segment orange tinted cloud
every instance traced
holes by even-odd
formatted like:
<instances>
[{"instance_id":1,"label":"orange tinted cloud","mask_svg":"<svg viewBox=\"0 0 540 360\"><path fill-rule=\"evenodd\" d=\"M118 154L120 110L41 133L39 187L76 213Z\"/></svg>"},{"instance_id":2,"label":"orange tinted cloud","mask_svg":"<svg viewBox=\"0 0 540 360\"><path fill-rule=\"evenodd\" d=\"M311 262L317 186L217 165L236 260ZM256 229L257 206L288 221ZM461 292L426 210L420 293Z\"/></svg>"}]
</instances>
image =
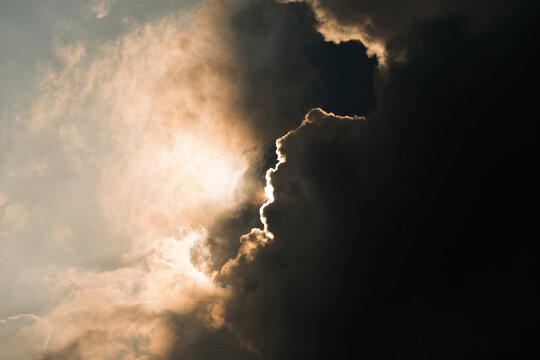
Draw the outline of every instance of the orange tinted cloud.
<instances>
[{"instance_id":1,"label":"orange tinted cloud","mask_svg":"<svg viewBox=\"0 0 540 360\"><path fill-rule=\"evenodd\" d=\"M44 247L43 260L49 251L63 258L61 263L50 260L41 283L51 299L50 309L39 316L28 314L34 320L22 325L12 317L2 322L2 331L14 334L11 340L1 339L0 348L13 347L29 332L46 335L20 350L26 354L69 354L86 359L148 359L166 355L170 343L168 314L196 313L196 321L208 328L224 326L222 304L228 293L211 280L208 252L205 248L206 227L245 200L247 196L240 187L249 163L257 153L251 133L242 117L237 98L237 63L229 48L226 31L213 25L219 20L220 4L208 4L190 13L166 17L154 23L133 26L123 35L98 47L80 43L54 46L55 61L41 65L41 78L37 96L28 113L18 114L27 128L17 136L26 143L33 141L39 152L28 154L13 148L10 162L24 171L14 171L5 187L5 210L1 221L8 225L5 236L16 241L18 229L26 230L28 247ZM32 195L21 203L11 203L10 197L16 197L18 183L35 184ZM106 267L88 258L82 248L91 249L101 259L111 259ZM96 227L93 239L80 239L80 222L86 227ZM40 167L40 187L35 182L36 164L48 164ZM196 247L198 252L197 267L191 263L191 252ZM36 199L43 199L47 212L36 206Z\"/></svg>"}]
</instances>

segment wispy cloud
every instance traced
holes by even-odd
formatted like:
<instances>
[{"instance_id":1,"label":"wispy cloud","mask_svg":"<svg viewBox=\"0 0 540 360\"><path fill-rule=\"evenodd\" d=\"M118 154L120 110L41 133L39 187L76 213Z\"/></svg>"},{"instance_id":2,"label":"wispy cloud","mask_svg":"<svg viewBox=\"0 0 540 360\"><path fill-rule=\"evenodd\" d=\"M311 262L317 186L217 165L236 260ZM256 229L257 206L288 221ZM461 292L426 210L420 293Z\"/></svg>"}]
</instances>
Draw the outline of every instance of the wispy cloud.
<instances>
[{"instance_id":1,"label":"wispy cloud","mask_svg":"<svg viewBox=\"0 0 540 360\"><path fill-rule=\"evenodd\" d=\"M105 17L108 16L111 10L111 5L115 4L115 0L92 0L92 1L89 5L89 9L95 17L95 18L100 19Z\"/></svg>"},{"instance_id":2,"label":"wispy cloud","mask_svg":"<svg viewBox=\"0 0 540 360\"><path fill-rule=\"evenodd\" d=\"M167 354L169 342L170 314L196 313L195 320L210 328L223 326L222 304L227 292L212 282L205 244L208 225L246 199L239 187L253 153L253 140L237 105L235 90L237 65L223 37L211 23L219 9L210 4L189 14L168 17L154 23L133 27L119 38L97 47L82 43L64 44L58 41L52 46L57 59L41 65L39 86L32 106L12 119L10 131L1 135L15 144L4 156L7 171L0 184L2 196L2 247L0 251L4 286L12 286L10 305L18 295L41 288L41 306L34 304L37 315L11 316L1 322L2 332L11 335L0 336L0 348L12 348L21 353L9 357L15 359L33 354L71 351L83 357L91 353L99 358L144 359ZM39 341L25 340L27 333L39 335ZM190 261L195 250L199 260L196 268ZM111 2L99 2L108 9Z\"/></svg>"}]
</instances>

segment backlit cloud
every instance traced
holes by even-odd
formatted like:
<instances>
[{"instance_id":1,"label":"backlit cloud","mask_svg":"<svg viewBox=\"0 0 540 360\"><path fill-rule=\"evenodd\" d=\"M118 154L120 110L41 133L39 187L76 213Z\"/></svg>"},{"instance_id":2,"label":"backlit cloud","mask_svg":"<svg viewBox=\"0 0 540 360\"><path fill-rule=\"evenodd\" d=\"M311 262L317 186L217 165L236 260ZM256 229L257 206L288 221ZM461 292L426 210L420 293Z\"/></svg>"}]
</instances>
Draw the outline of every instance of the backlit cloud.
<instances>
[{"instance_id":1,"label":"backlit cloud","mask_svg":"<svg viewBox=\"0 0 540 360\"><path fill-rule=\"evenodd\" d=\"M527 206L537 182L530 173L535 160L534 91L515 82L522 78L535 85L536 59L527 55L533 45L539 4L529 0L504 1L420 0L395 1L311 0L91 0L19 1L0 4L1 78L0 101L0 360L265 360L367 358L459 359L506 356L516 358L535 328L526 305L534 303L534 253L526 245L536 221Z\"/></svg>"},{"instance_id":2,"label":"backlit cloud","mask_svg":"<svg viewBox=\"0 0 540 360\"><path fill-rule=\"evenodd\" d=\"M212 283L208 253L205 249L206 229L219 216L245 201L247 195L240 187L249 162L257 154L250 131L237 105L236 92L237 66L225 40L228 35L209 25L218 18L219 5L208 5L188 14L170 16L150 24L131 26L124 35L97 47L80 43L63 45L58 40L54 46L55 61L41 64L41 79L35 100L28 112L19 113L18 145L7 154L10 171L2 184L3 197L2 236L8 242L3 242L2 262L7 274L21 272L21 264L9 259L9 253L22 246L30 248L25 254L26 262L41 254L41 259L30 265L23 264L25 273L35 269L33 284L25 284L14 275L15 287L40 285L47 305L36 314L13 316L2 322L3 331L13 335L2 337L2 348L15 348L34 356L42 352L53 358L65 354L83 358L147 359L166 355L170 344L171 313L177 315L197 313L193 320L210 329L223 326L222 303L228 292ZM31 341L26 350L20 349L27 332L46 335L46 340ZM29 154L23 145L33 141L35 151ZM195 253L198 260L196 268L191 260Z\"/></svg>"},{"instance_id":3,"label":"backlit cloud","mask_svg":"<svg viewBox=\"0 0 540 360\"><path fill-rule=\"evenodd\" d=\"M403 49L390 53L388 48L392 41L408 32L417 22L429 19L431 20L443 17L453 13L462 13L477 18L489 18L500 4L484 0L476 2L457 0L415 0L399 1L385 0L381 1L331 0L276 0L283 3L303 1L310 6L318 22L317 28L327 41L337 43L354 40L362 42L366 46L368 55L377 57L380 66L386 66L388 61L399 61L404 59Z\"/></svg>"}]
</instances>

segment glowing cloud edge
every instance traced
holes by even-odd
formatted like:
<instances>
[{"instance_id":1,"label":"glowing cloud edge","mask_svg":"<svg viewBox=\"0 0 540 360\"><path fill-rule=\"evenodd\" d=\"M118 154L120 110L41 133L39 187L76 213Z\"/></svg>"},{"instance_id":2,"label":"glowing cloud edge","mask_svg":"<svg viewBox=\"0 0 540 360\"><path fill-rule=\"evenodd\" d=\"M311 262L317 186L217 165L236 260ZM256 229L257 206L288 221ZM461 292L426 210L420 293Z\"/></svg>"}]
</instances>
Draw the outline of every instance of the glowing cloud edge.
<instances>
[{"instance_id":1,"label":"glowing cloud edge","mask_svg":"<svg viewBox=\"0 0 540 360\"><path fill-rule=\"evenodd\" d=\"M304 119L298 127L289 131L284 135L275 141L277 161L274 167L269 168L265 174L266 184L264 190L267 200L263 203L259 209L259 218L263 226L262 229L258 228L253 228L249 233L242 235L240 239L241 245L236 257L229 259L221 269L220 274L228 274L232 269L237 266L242 257L249 261L253 260L256 250L261 246L263 246L275 239L275 236L269 229L268 219L265 213L266 208L276 201L274 194L275 189L272 183L272 175L277 172L282 164L286 163L287 157L282 151L283 142L289 137L296 134L304 128L323 118L332 118L346 120L366 120L366 118L361 116L341 116L325 111L320 108L313 108L306 114ZM214 277L218 274L214 272Z\"/></svg>"}]
</instances>

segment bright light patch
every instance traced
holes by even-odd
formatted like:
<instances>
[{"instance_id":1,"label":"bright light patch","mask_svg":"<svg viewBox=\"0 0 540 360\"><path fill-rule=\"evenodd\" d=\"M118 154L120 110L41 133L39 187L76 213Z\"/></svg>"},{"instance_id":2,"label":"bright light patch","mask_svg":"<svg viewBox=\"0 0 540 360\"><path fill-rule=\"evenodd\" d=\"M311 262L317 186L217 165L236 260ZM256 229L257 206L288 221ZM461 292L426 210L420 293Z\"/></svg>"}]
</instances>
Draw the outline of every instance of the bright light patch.
<instances>
[{"instance_id":1,"label":"bright light patch","mask_svg":"<svg viewBox=\"0 0 540 360\"><path fill-rule=\"evenodd\" d=\"M210 328L223 326L223 303L228 292L212 282L210 256L205 244L208 228L221 216L246 200L241 185L253 151L253 141L241 118L235 86L237 60L228 57L230 52L219 34L207 22L213 20L217 5L206 5L193 13L165 18L155 23L132 27L119 38L96 47L84 44L55 45L56 60L42 64L38 93L27 113L18 114L22 125L16 142L33 146L10 149L6 164L11 170L2 186L0 200L5 208L0 234L8 239L2 246L21 251L26 262L20 267L19 259L0 258L3 267L15 274L35 265L35 285L51 300L46 309L36 314L9 316L0 321L0 334L15 334L0 339L0 348L17 348L23 358L60 350L76 344L82 358L111 359L147 359L166 355L171 336L166 318L172 313L180 315L195 311L198 323ZM30 344L22 338L33 331L36 335ZM196 266L191 262L194 251L197 256Z\"/></svg>"}]
</instances>

